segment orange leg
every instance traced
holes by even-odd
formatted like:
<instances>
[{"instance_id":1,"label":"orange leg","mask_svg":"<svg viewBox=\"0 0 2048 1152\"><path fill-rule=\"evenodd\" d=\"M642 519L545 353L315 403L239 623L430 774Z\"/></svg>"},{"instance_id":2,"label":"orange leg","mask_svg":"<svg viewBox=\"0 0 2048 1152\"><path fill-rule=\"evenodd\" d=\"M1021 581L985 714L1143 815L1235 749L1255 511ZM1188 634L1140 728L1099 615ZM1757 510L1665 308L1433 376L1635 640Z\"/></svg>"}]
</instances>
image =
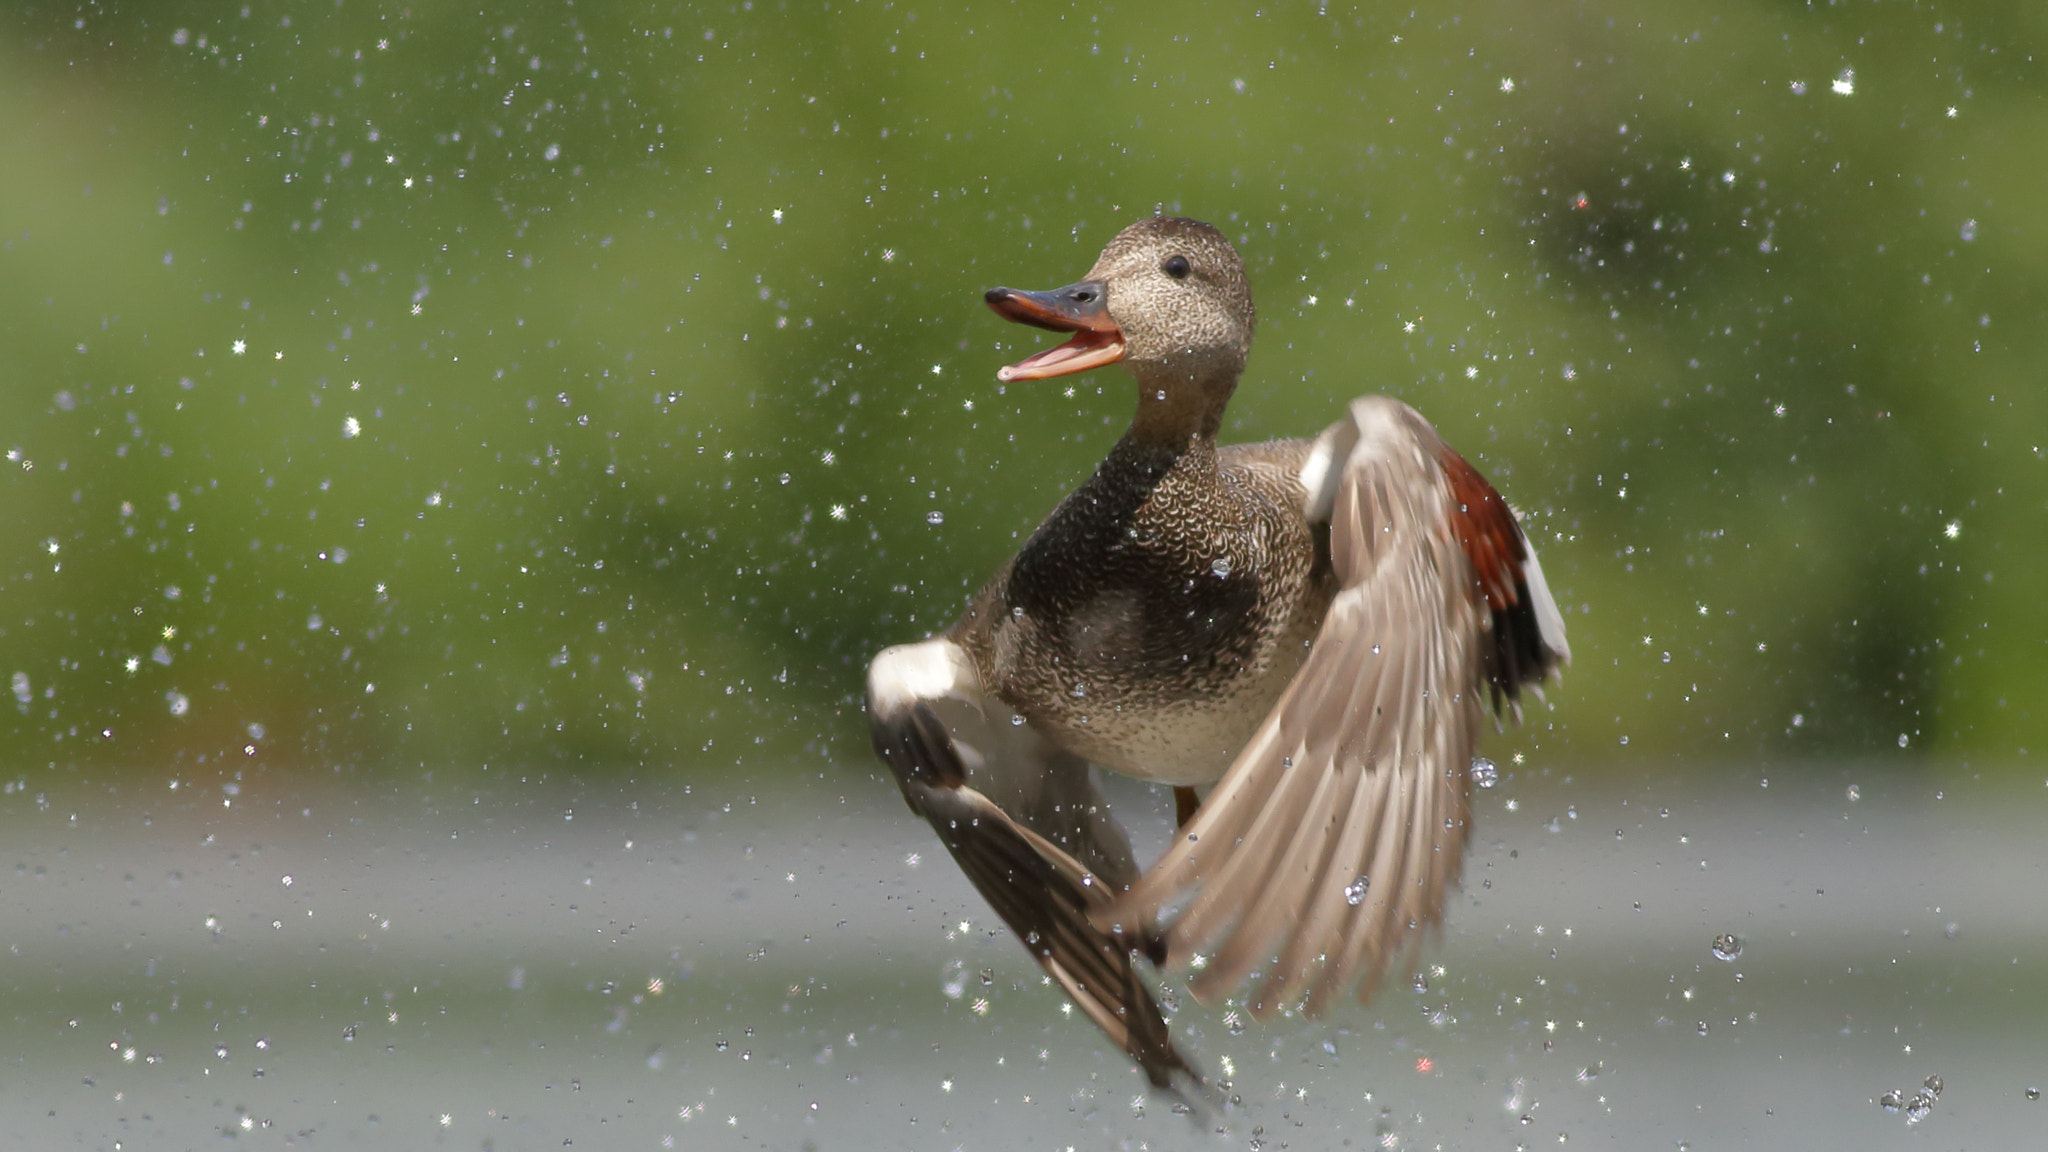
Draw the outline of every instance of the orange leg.
<instances>
[{"instance_id":1,"label":"orange leg","mask_svg":"<svg viewBox=\"0 0 2048 1152\"><path fill-rule=\"evenodd\" d=\"M1184 827L1193 818L1197 811L1200 803L1194 787L1174 786L1173 793L1175 802L1177 826Z\"/></svg>"}]
</instances>

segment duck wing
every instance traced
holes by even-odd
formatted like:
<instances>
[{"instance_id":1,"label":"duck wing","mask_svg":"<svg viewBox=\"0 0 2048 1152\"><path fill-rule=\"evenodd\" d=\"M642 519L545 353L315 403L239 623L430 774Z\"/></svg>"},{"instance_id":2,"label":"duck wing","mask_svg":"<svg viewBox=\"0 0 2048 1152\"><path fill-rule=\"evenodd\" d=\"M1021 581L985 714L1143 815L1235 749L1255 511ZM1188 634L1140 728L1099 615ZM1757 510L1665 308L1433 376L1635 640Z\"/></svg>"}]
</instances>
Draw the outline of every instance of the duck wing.
<instances>
[{"instance_id":1,"label":"duck wing","mask_svg":"<svg viewBox=\"0 0 2048 1152\"><path fill-rule=\"evenodd\" d=\"M1469 822L1466 779L1487 685L1499 707L1568 658L1561 620L1527 542L1506 503L1411 409L1387 398L1365 398L1319 438L1302 473L1310 521L1327 524L1332 565L1340 585L1301 669L1189 824L1139 882L1095 918L1108 925L1150 925L1183 893L1194 892L1161 931L1169 964L1209 955L1190 986L1201 999L1231 990L1262 965L1265 978L1249 1004L1256 1017L1298 1004L1311 1014L1356 981L1366 997L1425 926L1440 922L1444 894L1460 875Z\"/></svg>"},{"instance_id":2,"label":"duck wing","mask_svg":"<svg viewBox=\"0 0 2048 1152\"><path fill-rule=\"evenodd\" d=\"M1031 829L968 782L972 774L986 775L986 756L971 743L961 742L937 709L962 692L958 683L937 683L943 676L902 674L904 669L958 667L960 660L921 658L948 640L886 651L870 670L869 707L872 743L878 756L889 766L910 808L929 822L967 877L1048 974L1104 1033L1136 1060L1152 1085L1182 1095L1182 1076L1202 1093L1205 1082L1173 1043L1166 1022L1133 960L1134 938L1098 927L1089 912L1106 907L1114 897L1113 887L1044 835ZM985 747L995 750L986 733L970 733Z\"/></svg>"}]
</instances>

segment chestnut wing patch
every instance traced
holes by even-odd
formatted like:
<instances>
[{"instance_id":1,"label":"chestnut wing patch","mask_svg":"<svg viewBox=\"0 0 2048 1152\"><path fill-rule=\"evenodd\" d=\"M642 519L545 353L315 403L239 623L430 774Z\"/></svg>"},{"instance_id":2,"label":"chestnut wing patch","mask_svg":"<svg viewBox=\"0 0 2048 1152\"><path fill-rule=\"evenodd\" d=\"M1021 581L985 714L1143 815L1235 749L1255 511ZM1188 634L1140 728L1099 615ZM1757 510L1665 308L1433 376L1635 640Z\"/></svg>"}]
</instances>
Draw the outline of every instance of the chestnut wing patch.
<instances>
[{"instance_id":1,"label":"chestnut wing patch","mask_svg":"<svg viewBox=\"0 0 2048 1152\"><path fill-rule=\"evenodd\" d=\"M1526 588L1517 588L1521 581L1521 563L1527 553L1520 531L1506 503L1491 486L1461 455L1445 446L1439 461L1451 486L1456 505L1451 516L1456 537L1474 569L1479 586L1493 612L1506 611L1526 598Z\"/></svg>"},{"instance_id":2,"label":"chestnut wing patch","mask_svg":"<svg viewBox=\"0 0 2048 1152\"><path fill-rule=\"evenodd\" d=\"M1483 642L1486 673L1496 713L1507 703L1517 707L1522 686L1539 684L1559 663L1563 653L1546 640L1536 597L1548 598L1548 590L1540 588L1542 577L1512 510L1480 473L1458 453L1443 446L1439 459L1455 499L1451 517L1454 534L1472 567L1475 589L1490 609L1491 627ZM1532 596L1530 573L1534 572L1539 591Z\"/></svg>"}]
</instances>

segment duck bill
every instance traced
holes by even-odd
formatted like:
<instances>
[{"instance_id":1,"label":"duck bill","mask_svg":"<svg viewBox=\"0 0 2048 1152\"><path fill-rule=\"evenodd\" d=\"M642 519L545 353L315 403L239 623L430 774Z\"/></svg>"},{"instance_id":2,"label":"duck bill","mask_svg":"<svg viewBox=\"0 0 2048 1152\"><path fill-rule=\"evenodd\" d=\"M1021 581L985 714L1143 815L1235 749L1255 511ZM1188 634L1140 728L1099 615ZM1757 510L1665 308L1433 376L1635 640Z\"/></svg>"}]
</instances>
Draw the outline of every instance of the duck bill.
<instances>
[{"instance_id":1,"label":"duck bill","mask_svg":"<svg viewBox=\"0 0 2048 1152\"><path fill-rule=\"evenodd\" d=\"M1122 360L1125 348L1123 334L1106 309L1106 286L1098 281L1085 281L1049 291L1032 292L999 287L988 290L984 298L992 310L1006 319L1052 331L1073 333L1071 340L998 370L997 379L1006 382L1041 379L1081 372Z\"/></svg>"}]
</instances>

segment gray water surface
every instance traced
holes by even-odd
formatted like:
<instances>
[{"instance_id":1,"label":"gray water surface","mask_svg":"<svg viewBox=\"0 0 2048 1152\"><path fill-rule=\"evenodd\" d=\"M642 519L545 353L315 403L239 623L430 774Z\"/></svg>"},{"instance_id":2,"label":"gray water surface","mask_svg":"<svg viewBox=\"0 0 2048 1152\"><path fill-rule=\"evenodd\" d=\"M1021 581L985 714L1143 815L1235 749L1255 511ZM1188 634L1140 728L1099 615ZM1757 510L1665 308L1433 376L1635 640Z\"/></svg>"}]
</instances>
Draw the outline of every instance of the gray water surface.
<instances>
[{"instance_id":1,"label":"gray water surface","mask_svg":"<svg viewBox=\"0 0 2048 1152\"><path fill-rule=\"evenodd\" d=\"M861 767L795 767L761 786L521 785L451 791L408 784L400 796L87 787L0 796L0 826L16 866L5 890L0 1128L11 1147L251 1147L696 1148L1840 1148L2032 1146L2048 1128L2048 1104L2025 1095L2048 1080L2047 788L1976 783L1965 770L1906 778L1830 765L1768 781L1754 766L1617 787L1521 772L1474 796L1479 831L1445 931L1420 957L1426 988L1404 981L1320 1021L1249 1022L1181 995L1174 1028L1231 1102L1200 1118L1178 1114L1050 988L888 784ZM1944 1090L1917 1125L1879 1105L1887 1089L1909 1097L1933 1074ZM1164 804L1150 792L1115 793L1154 845L1166 834ZM1733 933L1741 954L1717 960L1715 937Z\"/></svg>"}]
</instances>

